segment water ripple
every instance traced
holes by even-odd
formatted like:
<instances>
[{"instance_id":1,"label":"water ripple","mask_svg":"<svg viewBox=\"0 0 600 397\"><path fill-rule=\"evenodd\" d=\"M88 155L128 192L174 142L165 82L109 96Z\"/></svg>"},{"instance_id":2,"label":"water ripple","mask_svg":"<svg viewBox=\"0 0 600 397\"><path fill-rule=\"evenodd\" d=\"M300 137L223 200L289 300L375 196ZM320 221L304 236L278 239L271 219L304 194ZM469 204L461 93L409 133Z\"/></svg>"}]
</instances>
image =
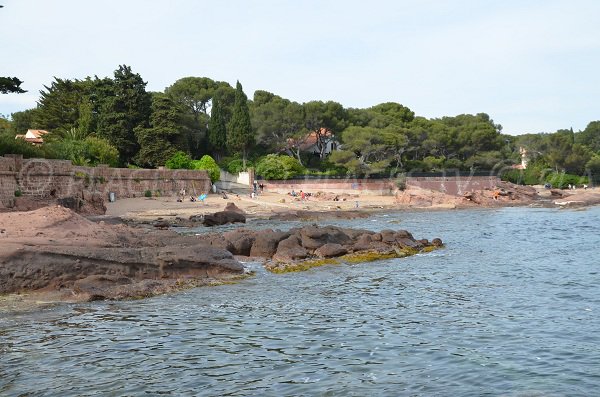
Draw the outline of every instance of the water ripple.
<instances>
[{"instance_id":1,"label":"water ripple","mask_svg":"<svg viewBox=\"0 0 600 397\"><path fill-rule=\"evenodd\" d=\"M556 211L529 209L383 214L375 218L410 230L416 236L445 238L446 249L430 254L352 266L324 267L300 274L272 275L255 266L260 275L236 285L197 289L135 302L104 302L60 306L29 313L8 313L0 319L0 396L190 395L230 396L363 395L458 395L465 396L594 395L600 386L600 319L600 298L596 292L600 277L595 260L600 242L599 208L584 211ZM382 222L341 221L332 222L344 226L375 228ZM254 227L272 227L262 222Z\"/></svg>"}]
</instances>

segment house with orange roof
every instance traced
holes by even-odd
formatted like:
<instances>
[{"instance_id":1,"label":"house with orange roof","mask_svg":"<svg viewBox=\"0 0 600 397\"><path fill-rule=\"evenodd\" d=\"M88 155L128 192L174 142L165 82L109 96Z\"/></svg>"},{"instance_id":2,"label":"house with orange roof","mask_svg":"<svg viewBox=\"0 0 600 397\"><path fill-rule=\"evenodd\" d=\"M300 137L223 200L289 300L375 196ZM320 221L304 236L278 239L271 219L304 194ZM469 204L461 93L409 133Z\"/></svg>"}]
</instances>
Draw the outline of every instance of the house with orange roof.
<instances>
[{"instance_id":1,"label":"house with orange roof","mask_svg":"<svg viewBox=\"0 0 600 397\"><path fill-rule=\"evenodd\" d=\"M22 139L34 145L38 145L43 143L43 136L49 133L48 131L35 129L30 129L24 134L22 134L16 135L15 139Z\"/></svg>"}]
</instances>

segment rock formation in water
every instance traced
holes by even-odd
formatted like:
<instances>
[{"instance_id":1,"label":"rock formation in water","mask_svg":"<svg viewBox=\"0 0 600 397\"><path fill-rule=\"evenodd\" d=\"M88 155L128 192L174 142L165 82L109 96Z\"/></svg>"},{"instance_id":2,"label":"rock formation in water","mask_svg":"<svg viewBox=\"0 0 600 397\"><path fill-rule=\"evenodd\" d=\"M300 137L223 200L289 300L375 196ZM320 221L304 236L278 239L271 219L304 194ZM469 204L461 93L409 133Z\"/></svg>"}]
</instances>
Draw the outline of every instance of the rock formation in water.
<instances>
[{"instance_id":1,"label":"rock formation in water","mask_svg":"<svg viewBox=\"0 0 600 397\"><path fill-rule=\"evenodd\" d=\"M195 237L180 236L174 232L129 228L123 225L109 225L95 223L64 207L54 206L27 212L0 214L0 293L7 293L47 288L70 291L84 299L109 299L147 296L186 286L203 284L242 275L244 271L243 266L226 250L199 244Z\"/></svg>"},{"instance_id":2,"label":"rock formation in water","mask_svg":"<svg viewBox=\"0 0 600 397\"><path fill-rule=\"evenodd\" d=\"M261 257L268 260L266 268L275 272L282 272L300 270L329 263L350 262L359 262L392 257L403 257L420 252L433 250L442 246L442 242L438 237L430 242L425 239L416 241L407 230L384 230L380 232L343 228L332 226L322 226L312 225L287 231L271 230L259 230L240 229L220 234L210 234L199 236L201 241L212 246L224 249L235 255Z\"/></svg>"}]
</instances>

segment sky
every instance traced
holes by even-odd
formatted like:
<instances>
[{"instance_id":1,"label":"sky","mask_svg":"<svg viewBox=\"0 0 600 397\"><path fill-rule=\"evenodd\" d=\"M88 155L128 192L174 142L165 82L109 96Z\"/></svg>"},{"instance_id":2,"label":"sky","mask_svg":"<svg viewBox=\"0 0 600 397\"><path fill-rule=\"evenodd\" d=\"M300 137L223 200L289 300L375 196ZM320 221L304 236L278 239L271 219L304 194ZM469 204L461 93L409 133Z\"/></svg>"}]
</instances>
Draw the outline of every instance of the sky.
<instances>
[{"instance_id":1,"label":"sky","mask_svg":"<svg viewBox=\"0 0 600 397\"><path fill-rule=\"evenodd\" d=\"M562 128L584 129L589 122L600 118L600 0L506 0L502 1L474 0L362 0L162 0L0 0L0 72L0 76L20 78L27 93L0 95L0 115L33 108L44 85L50 85L54 77L76 79L111 76L120 64L130 65L147 83L147 91L162 91L180 78L190 76L207 77L234 85L238 79L250 99L257 90L265 90L300 103L312 100L335 100L345 107L364 108L388 101L402 103L420 116L432 118L468 113L486 112L509 134L552 132Z\"/></svg>"}]
</instances>

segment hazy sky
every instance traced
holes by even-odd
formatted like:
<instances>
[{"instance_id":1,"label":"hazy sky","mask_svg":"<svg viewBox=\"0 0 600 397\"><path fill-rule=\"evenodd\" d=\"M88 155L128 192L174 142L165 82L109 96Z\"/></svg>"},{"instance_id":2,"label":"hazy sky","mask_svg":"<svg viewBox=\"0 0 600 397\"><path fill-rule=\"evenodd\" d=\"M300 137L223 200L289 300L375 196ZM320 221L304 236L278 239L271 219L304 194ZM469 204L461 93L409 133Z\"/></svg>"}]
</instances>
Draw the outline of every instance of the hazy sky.
<instances>
[{"instance_id":1,"label":"hazy sky","mask_svg":"<svg viewBox=\"0 0 600 397\"><path fill-rule=\"evenodd\" d=\"M161 91L183 76L204 76L234 84L239 79L250 99L256 89L266 90L295 101L334 100L347 107L367 107L386 101L398 102L427 117L486 112L510 134L547 131L552 132L560 128L583 129L589 121L600 119L600 0L437 1L419 0L362 1L292 0L249 1L235 0L102 0L0 0L0 76L15 76L24 81L25 94L0 95L0 113L5 114L34 107L43 85L49 85L54 77L77 78L111 76L120 63L129 65L148 82L147 90Z\"/></svg>"}]
</instances>

